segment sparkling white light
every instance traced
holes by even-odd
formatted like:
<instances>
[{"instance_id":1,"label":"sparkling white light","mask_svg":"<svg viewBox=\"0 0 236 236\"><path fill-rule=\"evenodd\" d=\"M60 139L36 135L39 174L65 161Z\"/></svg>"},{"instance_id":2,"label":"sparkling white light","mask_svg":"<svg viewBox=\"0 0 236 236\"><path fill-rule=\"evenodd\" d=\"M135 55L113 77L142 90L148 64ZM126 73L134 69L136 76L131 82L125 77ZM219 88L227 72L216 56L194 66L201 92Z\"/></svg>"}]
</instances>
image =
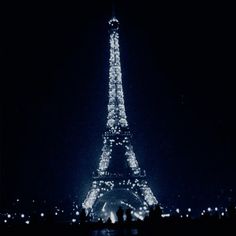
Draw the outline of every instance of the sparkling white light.
<instances>
[{"instance_id":1,"label":"sparkling white light","mask_svg":"<svg viewBox=\"0 0 236 236\"><path fill-rule=\"evenodd\" d=\"M124 103L124 99L122 83L122 77L120 60L119 39L118 29L114 27L111 31L110 36L110 48L109 71L109 97L108 110L107 123L107 127L111 128L113 132L118 132L118 127L126 127L128 126ZM115 21L115 23L119 23L117 19L113 18L109 23L111 26Z\"/></svg>"},{"instance_id":2,"label":"sparkling white light","mask_svg":"<svg viewBox=\"0 0 236 236\"><path fill-rule=\"evenodd\" d=\"M149 206L155 205L159 203L158 202L154 195L153 194L150 188L148 187L144 187L140 189L142 190L144 197L145 201L147 202Z\"/></svg>"},{"instance_id":3,"label":"sparkling white light","mask_svg":"<svg viewBox=\"0 0 236 236\"><path fill-rule=\"evenodd\" d=\"M115 223L115 216L114 212L110 212L110 218L112 223Z\"/></svg>"},{"instance_id":4,"label":"sparkling white light","mask_svg":"<svg viewBox=\"0 0 236 236\"><path fill-rule=\"evenodd\" d=\"M90 190L83 204L82 203L83 208L87 209L91 209L94 203L97 198L100 191L100 189L98 188L94 188Z\"/></svg>"},{"instance_id":5,"label":"sparkling white light","mask_svg":"<svg viewBox=\"0 0 236 236\"><path fill-rule=\"evenodd\" d=\"M129 167L131 176L136 178L128 181L124 180L117 184L128 191L132 191L137 198L140 193L144 200L142 198L142 208L136 210L130 204L129 207L134 210L134 214L138 219L143 219L143 213L147 211L147 206L150 206L158 204L157 200L148 186L146 181L141 180L138 178L146 175L141 173L141 169L140 168L131 144L131 136L128 125L124 102L124 96L122 84L122 78L120 58L119 41L118 26L119 22L116 18L112 18L109 23L111 27L110 32L110 47L109 70L109 94L107 122L107 130L104 135L102 153L100 157L96 176L94 177L99 179L98 181L93 181L92 186L82 206L86 211L87 213L91 211L96 200L102 197L107 192L112 190L114 186L114 181L106 180L105 179L112 177L109 168L109 164L112 157L112 153L114 146L123 146L125 157ZM105 203L101 211L105 211ZM112 217L111 212L106 213Z\"/></svg>"}]
</instances>

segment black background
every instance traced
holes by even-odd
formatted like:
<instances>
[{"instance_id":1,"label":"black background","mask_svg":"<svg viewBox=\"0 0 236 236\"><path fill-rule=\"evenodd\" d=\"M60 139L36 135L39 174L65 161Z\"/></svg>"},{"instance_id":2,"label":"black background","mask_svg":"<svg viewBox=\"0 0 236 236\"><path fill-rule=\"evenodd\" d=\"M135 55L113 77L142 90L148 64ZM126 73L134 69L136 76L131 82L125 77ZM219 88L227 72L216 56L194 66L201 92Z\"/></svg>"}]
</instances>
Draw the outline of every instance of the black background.
<instances>
[{"instance_id":1,"label":"black background","mask_svg":"<svg viewBox=\"0 0 236 236\"><path fill-rule=\"evenodd\" d=\"M214 3L193 3L142 1L117 1L116 10L120 25L120 45L124 92L129 125L134 137L133 143L137 158L142 168L146 169L150 184L158 200L166 206L201 207L227 204L230 199L235 197L235 101L235 47L232 6ZM2 58L1 75L1 87L3 98L1 130L1 203L3 207L17 197L28 199L32 198L57 200L78 195L80 202L84 199L91 183L91 174L97 167L102 145L102 135L106 121L106 107L108 100L108 71L109 49L108 21L111 15L111 1L85 1L88 3L46 5L23 3L9 5L2 8L1 49Z\"/></svg>"}]
</instances>

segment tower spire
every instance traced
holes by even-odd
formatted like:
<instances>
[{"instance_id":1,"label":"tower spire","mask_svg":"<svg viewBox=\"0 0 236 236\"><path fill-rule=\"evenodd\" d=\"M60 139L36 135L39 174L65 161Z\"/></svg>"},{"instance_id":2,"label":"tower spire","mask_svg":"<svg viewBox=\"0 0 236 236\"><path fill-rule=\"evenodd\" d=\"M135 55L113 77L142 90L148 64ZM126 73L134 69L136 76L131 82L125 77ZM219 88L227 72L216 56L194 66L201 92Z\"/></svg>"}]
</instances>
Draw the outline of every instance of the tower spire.
<instances>
[{"instance_id":1,"label":"tower spire","mask_svg":"<svg viewBox=\"0 0 236 236\"><path fill-rule=\"evenodd\" d=\"M116 18L112 18L109 22L110 30L110 47L109 70L109 96L108 109L107 124L107 128L114 132L118 132L119 128L123 127L128 127L127 117L125 109L123 89L122 82L122 78L120 58L119 39L119 35L118 31L119 27L119 22Z\"/></svg>"}]
</instances>

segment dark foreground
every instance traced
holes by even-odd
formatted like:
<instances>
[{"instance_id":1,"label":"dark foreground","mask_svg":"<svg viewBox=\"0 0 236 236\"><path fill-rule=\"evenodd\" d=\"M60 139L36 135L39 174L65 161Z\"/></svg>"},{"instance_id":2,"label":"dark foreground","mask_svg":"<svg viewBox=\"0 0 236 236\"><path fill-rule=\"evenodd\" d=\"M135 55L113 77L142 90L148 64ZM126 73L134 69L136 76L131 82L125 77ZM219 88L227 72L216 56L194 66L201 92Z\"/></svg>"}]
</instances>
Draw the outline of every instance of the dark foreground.
<instances>
[{"instance_id":1,"label":"dark foreground","mask_svg":"<svg viewBox=\"0 0 236 236\"><path fill-rule=\"evenodd\" d=\"M189 219L178 221L170 219L164 219L159 222L133 222L129 224L108 224L90 223L82 225L56 224L18 225L0 225L0 235L67 235L100 236L142 236L165 235L232 235L236 235L236 219L226 220L191 220Z\"/></svg>"}]
</instances>

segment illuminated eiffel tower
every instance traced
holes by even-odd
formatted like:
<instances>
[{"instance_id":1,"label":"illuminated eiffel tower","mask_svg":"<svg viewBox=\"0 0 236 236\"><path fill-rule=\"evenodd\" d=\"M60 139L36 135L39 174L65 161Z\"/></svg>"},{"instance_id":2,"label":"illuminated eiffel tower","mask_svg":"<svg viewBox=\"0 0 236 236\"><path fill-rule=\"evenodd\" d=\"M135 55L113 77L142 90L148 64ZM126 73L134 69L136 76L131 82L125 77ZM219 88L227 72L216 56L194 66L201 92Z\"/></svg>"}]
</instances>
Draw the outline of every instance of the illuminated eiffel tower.
<instances>
[{"instance_id":1,"label":"illuminated eiffel tower","mask_svg":"<svg viewBox=\"0 0 236 236\"><path fill-rule=\"evenodd\" d=\"M123 209L130 208L134 218L143 219L148 212L149 206L155 205L158 203L150 188L147 183L145 171L141 170L135 155L131 141L131 135L128 124L125 108L122 81L122 77L120 61L119 38L119 22L114 16L109 22L110 46L109 73L109 92L108 113L107 117L106 130L103 136L103 146L98 168L93 177L92 185L82 205L86 212L91 215L94 219L101 218L106 221L109 216L114 221L117 209L120 205Z\"/></svg>"}]
</instances>

